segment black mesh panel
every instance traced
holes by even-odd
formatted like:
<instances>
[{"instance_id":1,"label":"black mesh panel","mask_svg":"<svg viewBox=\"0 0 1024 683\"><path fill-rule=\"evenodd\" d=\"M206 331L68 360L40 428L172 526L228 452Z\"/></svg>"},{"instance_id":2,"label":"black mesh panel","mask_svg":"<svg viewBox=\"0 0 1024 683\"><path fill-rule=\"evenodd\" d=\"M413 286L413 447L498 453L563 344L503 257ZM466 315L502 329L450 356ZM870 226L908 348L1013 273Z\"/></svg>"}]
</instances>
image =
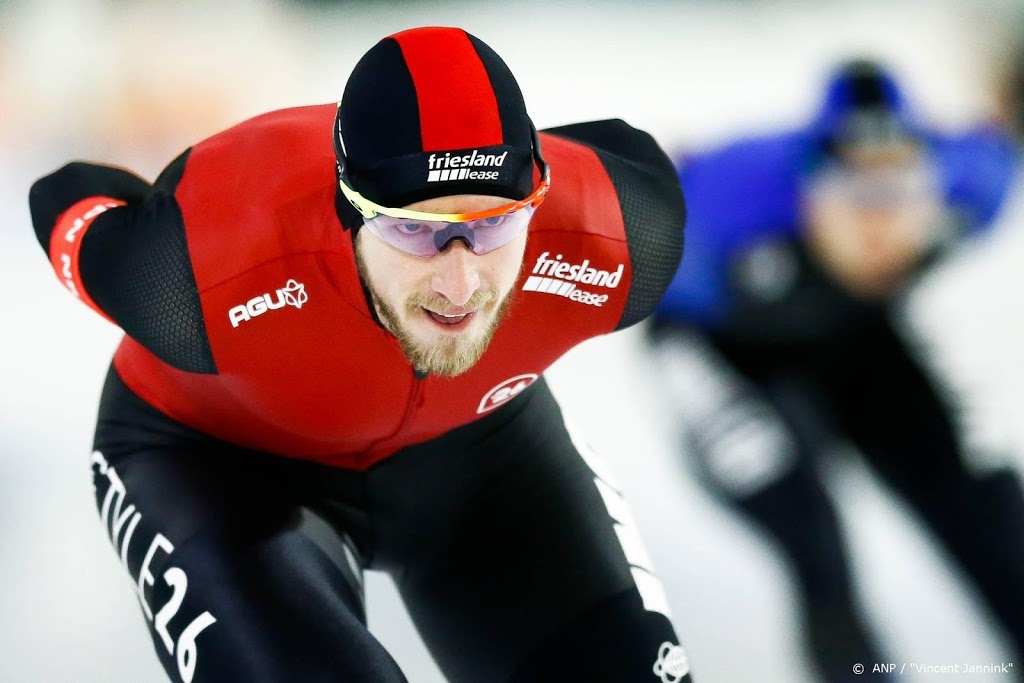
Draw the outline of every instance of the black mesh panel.
<instances>
[{"instance_id":1,"label":"black mesh panel","mask_svg":"<svg viewBox=\"0 0 1024 683\"><path fill-rule=\"evenodd\" d=\"M548 129L551 133L579 141L594 148L609 175L616 190L622 208L632 271L632 282L623 314L616 329L623 329L637 323L651 314L677 271L682 256L685 215L685 205L681 188L673 165L651 136L619 120L606 120Z\"/></svg>"},{"instance_id":2,"label":"black mesh panel","mask_svg":"<svg viewBox=\"0 0 1024 683\"><path fill-rule=\"evenodd\" d=\"M623 212L632 269L632 282L626 306L617 329L623 329L641 321L652 313L678 269L682 254L685 207L681 190L674 170L669 178L647 166L642 166L598 150L598 154L605 166L617 191Z\"/></svg>"},{"instance_id":3,"label":"black mesh panel","mask_svg":"<svg viewBox=\"0 0 1024 683\"><path fill-rule=\"evenodd\" d=\"M99 307L118 323L126 333L166 363L188 372L215 373L216 369L209 344L197 286L192 268L181 211L172 193L183 171L187 152L169 166L157 181L154 190L144 202L108 212L98 217L83 239L79 262L86 290Z\"/></svg>"}]
</instances>

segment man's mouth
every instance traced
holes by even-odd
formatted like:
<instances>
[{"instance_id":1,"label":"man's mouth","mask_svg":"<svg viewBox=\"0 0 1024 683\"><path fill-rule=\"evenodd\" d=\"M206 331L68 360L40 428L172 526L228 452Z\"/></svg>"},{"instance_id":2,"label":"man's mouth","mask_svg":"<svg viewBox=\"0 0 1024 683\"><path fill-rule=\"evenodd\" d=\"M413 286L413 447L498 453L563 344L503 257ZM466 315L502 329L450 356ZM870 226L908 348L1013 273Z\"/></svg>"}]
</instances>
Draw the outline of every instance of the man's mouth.
<instances>
[{"instance_id":1,"label":"man's mouth","mask_svg":"<svg viewBox=\"0 0 1024 683\"><path fill-rule=\"evenodd\" d=\"M457 331L467 326L469 322L475 314L474 310L458 313L439 313L425 308L423 309L431 320L438 325L442 326L451 331Z\"/></svg>"}]
</instances>

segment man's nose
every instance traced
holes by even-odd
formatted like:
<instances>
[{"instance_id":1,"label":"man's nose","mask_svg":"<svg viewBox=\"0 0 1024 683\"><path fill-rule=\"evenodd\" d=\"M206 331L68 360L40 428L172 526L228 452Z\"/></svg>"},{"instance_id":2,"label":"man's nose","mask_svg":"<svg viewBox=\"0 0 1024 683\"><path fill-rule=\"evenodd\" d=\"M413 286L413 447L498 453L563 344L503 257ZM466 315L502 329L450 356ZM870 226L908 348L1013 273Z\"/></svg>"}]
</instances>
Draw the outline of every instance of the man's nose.
<instances>
[{"instance_id":1,"label":"man's nose","mask_svg":"<svg viewBox=\"0 0 1024 683\"><path fill-rule=\"evenodd\" d=\"M462 240L457 239L452 241L443 252L434 257L440 264L432 279L431 286L433 291L449 300L455 306L464 306L480 286L480 279L475 262L477 257Z\"/></svg>"}]
</instances>

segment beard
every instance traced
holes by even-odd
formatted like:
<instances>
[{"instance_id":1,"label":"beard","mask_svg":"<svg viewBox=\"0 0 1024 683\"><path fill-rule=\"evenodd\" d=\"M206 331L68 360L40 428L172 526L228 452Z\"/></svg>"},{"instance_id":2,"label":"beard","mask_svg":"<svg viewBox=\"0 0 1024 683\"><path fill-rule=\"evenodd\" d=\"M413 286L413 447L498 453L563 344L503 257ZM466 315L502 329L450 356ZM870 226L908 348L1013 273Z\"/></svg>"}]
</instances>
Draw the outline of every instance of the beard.
<instances>
[{"instance_id":1,"label":"beard","mask_svg":"<svg viewBox=\"0 0 1024 683\"><path fill-rule=\"evenodd\" d=\"M478 289L464 306L475 311L474 316L487 315L488 308L493 311L483 330L478 332L468 330L461 333L449 333L439 332L433 340L427 341L417 338L403 321L403 317L375 288L359 249L355 249L357 269L369 293L372 303L382 324L398 341L404 354L416 370L423 374L451 377L464 373L477 363L490 343L500 323L506 315L513 298L514 285L499 302L498 293L490 289ZM450 307L450 302L442 296L417 294L407 298L403 305L406 316L423 315L422 309L427 308L436 312L443 312Z\"/></svg>"}]
</instances>

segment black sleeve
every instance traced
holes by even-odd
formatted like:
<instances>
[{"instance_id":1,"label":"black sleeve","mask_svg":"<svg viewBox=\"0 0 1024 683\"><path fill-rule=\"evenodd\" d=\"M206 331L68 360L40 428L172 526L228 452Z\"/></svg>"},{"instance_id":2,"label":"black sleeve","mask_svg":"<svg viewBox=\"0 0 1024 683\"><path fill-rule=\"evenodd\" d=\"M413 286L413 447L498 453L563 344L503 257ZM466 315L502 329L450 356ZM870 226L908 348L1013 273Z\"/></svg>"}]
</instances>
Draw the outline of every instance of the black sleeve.
<instances>
[{"instance_id":1,"label":"black sleeve","mask_svg":"<svg viewBox=\"0 0 1024 683\"><path fill-rule=\"evenodd\" d=\"M123 200L129 204L142 201L151 189L150 184L134 174L121 168L78 161L70 163L52 173L37 180L30 188L29 197L30 212L37 238L44 251L50 253L50 242L58 217L76 202L92 197L105 196Z\"/></svg>"},{"instance_id":2,"label":"black sleeve","mask_svg":"<svg viewBox=\"0 0 1024 683\"><path fill-rule=\"evenodd\" d=\"M623 314L616 329L626 328L650 316L675 274L681 262L686 211L682 190L673 164L651 135L616 119L575 124L548 129L544 132L577 141L594 149L610 177L618 195L623 214L632 270L632 283Z\"/></svg>"},{"instance_id":3,"label":"black sleeve","mask_svg":"<svg viewBox=\"0 0 1024 683\"><path fill-rule=\"evenodd\" d=\"M183 218L174 194L188 157L188 151L170 164L152 186L125 170L81 162L71 163L35 182L30 191L30 206L35 230L41 245L48 250L57 217L75 202L94 196L111 196L129 203L99 215L83 236L78 264L85 290L96 305L128 334L160 359L178 369L199 373L217 372L209 345L197 286L188 249Z\"/></svg>"}]
</instances>

